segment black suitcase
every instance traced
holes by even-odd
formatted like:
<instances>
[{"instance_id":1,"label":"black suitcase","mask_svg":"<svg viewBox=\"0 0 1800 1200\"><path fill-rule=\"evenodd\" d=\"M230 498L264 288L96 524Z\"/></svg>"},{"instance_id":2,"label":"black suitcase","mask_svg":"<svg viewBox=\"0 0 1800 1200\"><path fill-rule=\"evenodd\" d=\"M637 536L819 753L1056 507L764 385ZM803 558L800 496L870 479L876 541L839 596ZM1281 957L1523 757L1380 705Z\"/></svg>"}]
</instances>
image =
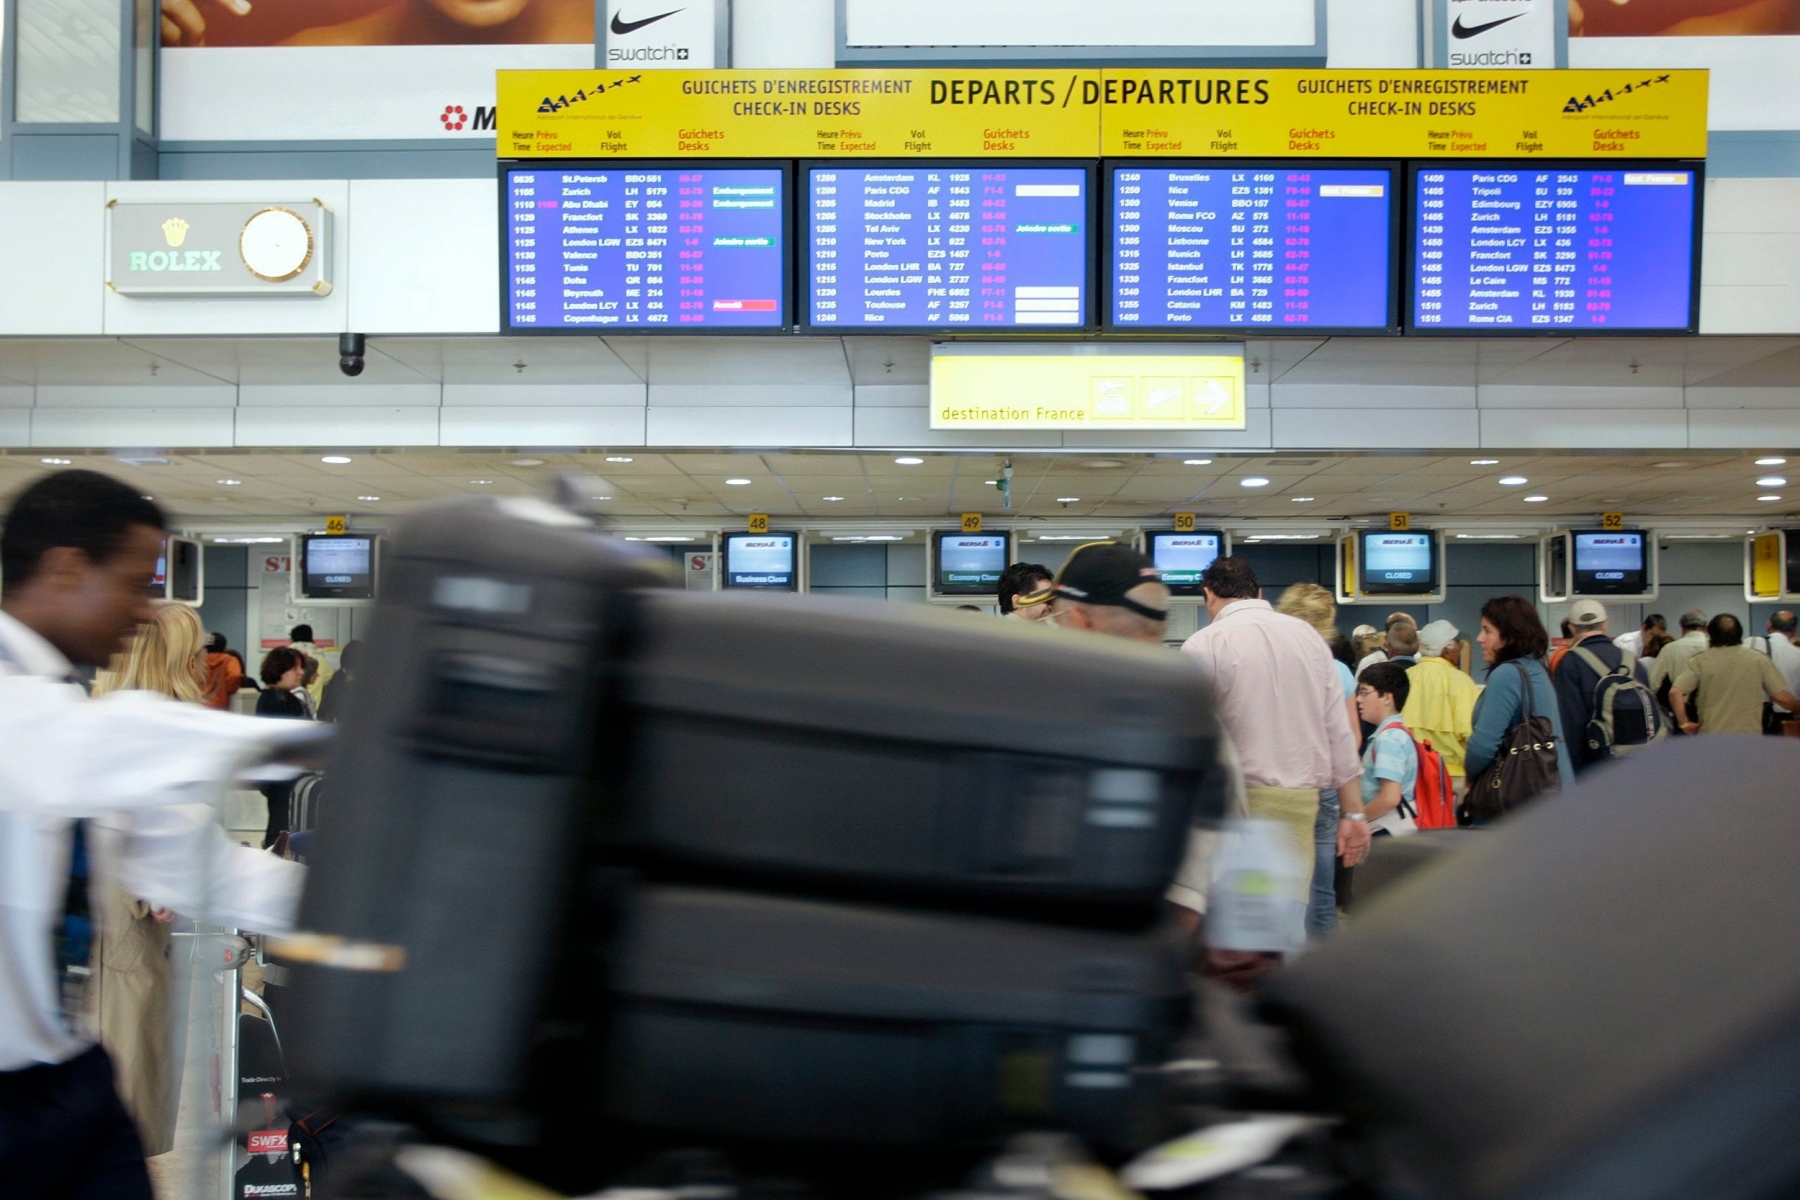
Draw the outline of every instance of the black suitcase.
<instances>
[{"instance_id":1,"label":"black suitcase","mask_svg":"<svg viewBox=\"0 0 1800 1200\"><path fill-rule=\"evenodd\" d=\"M613 607L624 590L663 579L637 548L601 536L592 525L543 502L474 500L431 507L408 522L398 537L357 688L329 762L333 816L312 847L299 927L315 937L287 949L298 957L290 1045L294 1073L344 1093L475 1102L500 1100L515 1086L548 991L584 815L593 755L609 753L597 737L607 661L627 625Z\"/></svg>"},{"instance_id":2,"label":"black suitcase","mask_svg":"<svg viewBox=\"0 0 1800 1200\"><path fill-rule=\"evenodd\" d=\"M627 903L615 955L613 1020L604 1062L607 1107L613 1118L646 1129L739 1143L800 1142L919 1148L991 1142L1022 1129L1065 1128L1114 1151L1131 1149L1166 1135L1165 1064L1193 1009L1175 940L1161 933L1129 934L654 885L637 891Z\"/></svg>"},{"instance_id":3,"label":"black suitcase","mask_svg":"<svg viewBox=\"0 0 1800 1200\"><path fill-rule=\"evenodd\" d=\"M1800 1193L1800 887L1800 746L1783 739L1719 736L1669 742L1585 776L1574 789L1468 841L1445 866L1422 870L1370 902L1354 924L1266 984L1269 1012L1291 1029L1321 1101L1369 1142L1353 1156L1375 1174L1371 1194L1499 1200L1749 1200Z\"/></svg>"},{"instance_id":4,"label":"black suitcase","mask_svg":"<svg viewBox=\"0 0 1800 1200\"><path fill-rule=\"evenodd\" d=\"M830 599L672 592L643 595L637 648L625 671L633 734L628 776L620 790L624 839L648 863L756 873L788 890L834 883L862 894L949 902L1012 897L1044 916L1056 904L1065 919L1107 919L1128 906L1140 918L1160 904L1187 844L1187 830L1198 798L1215 757L1217 729L1206 690L1189 662L1178 655L1105 638L1065 636L943 613Z\"/></svg>"}]
</instances>

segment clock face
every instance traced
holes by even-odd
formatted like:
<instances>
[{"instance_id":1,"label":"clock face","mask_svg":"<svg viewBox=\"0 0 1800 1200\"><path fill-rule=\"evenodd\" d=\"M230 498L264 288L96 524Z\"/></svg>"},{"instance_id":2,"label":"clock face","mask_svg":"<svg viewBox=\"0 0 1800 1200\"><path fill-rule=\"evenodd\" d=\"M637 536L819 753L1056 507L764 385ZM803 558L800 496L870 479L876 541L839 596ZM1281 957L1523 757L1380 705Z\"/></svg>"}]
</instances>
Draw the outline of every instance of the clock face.
<instances>
[{"instance_id":1,"label":"clock face","mask_svg":"<svg viewBox=\"0 0 1800 1200\"><path fill-rule=\"evenodd\" d=\"M272 207L256 213L247 221L240 234L240 253L248 269L259 278L271 282L280 282L297 277L309 262L313 252L312 232L306 221L290 209Z\"/></svg>"}]
</instances>

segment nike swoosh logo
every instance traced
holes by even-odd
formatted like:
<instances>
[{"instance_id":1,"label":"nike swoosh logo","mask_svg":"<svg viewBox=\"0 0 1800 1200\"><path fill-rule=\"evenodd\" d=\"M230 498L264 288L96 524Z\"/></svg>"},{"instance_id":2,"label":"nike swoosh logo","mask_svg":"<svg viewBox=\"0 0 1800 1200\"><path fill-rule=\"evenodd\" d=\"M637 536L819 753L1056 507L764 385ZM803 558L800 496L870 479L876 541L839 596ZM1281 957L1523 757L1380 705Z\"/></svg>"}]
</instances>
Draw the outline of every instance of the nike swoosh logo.
<instances>
[{"instance_id":1,"label":"nike swoosh logo","mask_svg":"<svg viewBox=\"0 0 1800 1200\"><path fill-rule=\"evenodd\" d=\"M623 21L621 13L615 13L610 24L611 32L616 35L625 35L685 10L672 10L662 14L641 20L629 22Z\"/></svg>"},{"instance_id":2,"label":"nike swoosh logo","mask_svg":"<svg viewBox=\"0 0 1800 1200\"><path fill-rule=\"evenodd\" d=\"M1520 18L1528 14L1520 13L1475 26L1465 26L1460 15L1453 24L1451 32L1453 36L1459 39L1465 39L1477 36L1498 26ZM617 23L617 17L614 22L616 29Z\"/></svg>"}]
</instances>

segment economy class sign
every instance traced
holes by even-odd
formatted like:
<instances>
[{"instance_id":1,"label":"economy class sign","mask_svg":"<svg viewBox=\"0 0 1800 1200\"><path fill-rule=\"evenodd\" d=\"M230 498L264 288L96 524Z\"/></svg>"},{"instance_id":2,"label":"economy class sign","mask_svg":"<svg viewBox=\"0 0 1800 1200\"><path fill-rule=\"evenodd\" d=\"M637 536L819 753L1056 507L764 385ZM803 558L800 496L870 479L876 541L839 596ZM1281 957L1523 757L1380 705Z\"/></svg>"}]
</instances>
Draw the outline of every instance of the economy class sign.
<instances>
[{"instance_id":1,"label":"economy class sign","mask_svg":"<svg viewBox=\"0 0 1800 1200\"><path fill-rule=\"evenodd\" d=\"M1106 69L1101 82L1102 151L1105 156L1507 158L1702 158L1706 153L1708 72L1701 70L1424 71L1212 70L1199 68L1131 71Z\"/></svg>"},{"instance_id":2,"label":"economy class sign","mask_svg":"<svg viewBox=\"0 0 1800 1200\"><path fill-rule=\"evenodd\" d=\"M1094 158L1099 139L1100 70L1043 69L932 70L500 71L498 75L497 154L502 158L610 157L667 158L948 157L1014 156Z\"/></svg>"}]
</instances>

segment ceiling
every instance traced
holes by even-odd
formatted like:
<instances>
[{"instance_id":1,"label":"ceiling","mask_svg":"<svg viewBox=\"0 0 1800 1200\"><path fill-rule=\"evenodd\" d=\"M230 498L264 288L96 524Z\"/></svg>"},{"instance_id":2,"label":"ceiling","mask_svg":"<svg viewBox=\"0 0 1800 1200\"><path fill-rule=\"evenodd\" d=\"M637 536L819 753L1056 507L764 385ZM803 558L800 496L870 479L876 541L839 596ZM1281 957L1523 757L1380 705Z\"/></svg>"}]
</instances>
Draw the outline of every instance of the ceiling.
<instances>
[{"instance_id":1,"label":"ceiling","mask_svg":"<svg viewBox=\"0 0 1800 1200\"><path fill-rule=\"evenodd\" d=\"M247 385L512 384L516 385L775 382L795 384L921 384L928 381L929 338L796 336L759 338L517 337L369 337L364 374L352 380L338 371L336 338L176 338L0 339L0 385L170 386ZM1253 374L1260 382L1419 385L1800 387L1800 337L1730 337L1638 339L1438 338L1257 339L1243 343Z\"/></svg>"},{"instance_id":2,"label":"ceiling","mask_svg":"<svg viewBox=\"0 0 1800 1200\"><path fill-rule=\"evenodd\" d=\"M1541 523L1618 510L1637 517L1786 517L1800 512L1800 451L1787 466L1757 467L1753 453L1555 454L1511 456L1477 466L1464 455L1199 454L1184 456L1014 454L1013 508L1003 509L996 486L1003 459L991 454L921 454L918 465L901 465L894 456L847 453L756 454L618 452L553 453L424 451L344 452L349 464L325 464L326 450L284 453L217 451L124 459L102 454L47 456L37 450L0 454L0 492L11 493L45 470L87 466L127 479L185 521L233 525L294 523L338 512L375 525L432 499L458 495L521 495L542 492L560 470L588 477L578 490L598 510L626 522L737 522L752 511L805 520L942 521L968 510L997 518L1074 518L1133 524L1182 510L1231 521L1298 518L1317 523L1403 511L1428 516ZM1756 479L1791 473L1795 485L1757 486ZM1528 480L1520 486L1499 483L1513 475Z\"/></svg>"}]
</instances>

